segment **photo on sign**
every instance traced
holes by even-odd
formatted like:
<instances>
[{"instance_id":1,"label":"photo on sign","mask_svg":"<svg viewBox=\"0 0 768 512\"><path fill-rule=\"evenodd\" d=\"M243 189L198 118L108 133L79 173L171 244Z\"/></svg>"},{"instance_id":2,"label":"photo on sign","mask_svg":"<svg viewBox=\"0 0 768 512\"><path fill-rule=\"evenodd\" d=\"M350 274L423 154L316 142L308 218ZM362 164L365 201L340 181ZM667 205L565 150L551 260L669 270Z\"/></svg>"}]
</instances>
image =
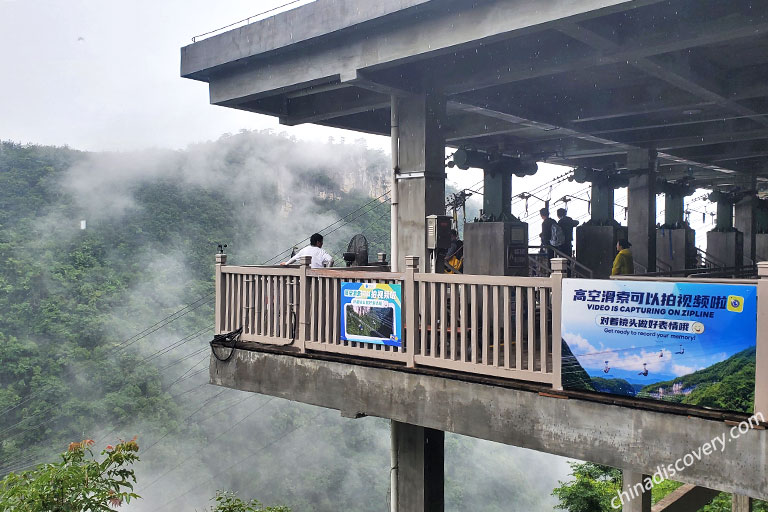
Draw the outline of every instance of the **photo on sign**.
<instances>
[{"instance_id":1,"label":"photo on sign","mask_svg":"<svg viewBox=\"0 0 768 512\"><path fill-rule=\"evenodd\" d=\"M394 332L394 306L381 307L359 306L351 304L347 304L345 318L345 331L348 336L351 335L359 338L382 339L380 338L389 339Z\"/></svg>"},{"instance_id":2,"label":"photo on sign","mask_svg":"<svg viewBox=\"0 0 768 512\"><path fill-rule=\"evenodd\" d=\"M402 327L401 317L402 293L400 284L365 283L356 283L342 282L340 305L341 313L340 318L341 340L370 343L401 347L402 343L401 335Z\"/></svg>"},{"instance_id":3,"label":"photo on sign","mask_svg":"<svg viewBox=\"0 0 768 512\"><path fill-rule=\"evenodd\" d=\"M563 387L569 388L744 412L752 412L755 374L756 340L756 288L746 285L565 279L563 286L562 338L563 342Z\"/></svg>"}]
</instances>

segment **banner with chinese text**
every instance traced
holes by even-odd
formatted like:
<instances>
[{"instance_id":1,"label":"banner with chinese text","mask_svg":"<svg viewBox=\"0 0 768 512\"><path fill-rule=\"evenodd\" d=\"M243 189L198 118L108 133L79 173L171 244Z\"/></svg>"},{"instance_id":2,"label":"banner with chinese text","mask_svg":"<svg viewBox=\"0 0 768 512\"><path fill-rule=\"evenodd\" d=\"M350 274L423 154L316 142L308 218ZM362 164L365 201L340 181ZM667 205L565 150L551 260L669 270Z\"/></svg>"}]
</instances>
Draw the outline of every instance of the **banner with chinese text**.
<instances>
[{"instance_id":1,"label":"banner with chinese text","mask_svg":"<svg viewBox=\"0 0 768 512\"><path fill-rule=\"evenodd\" d=\"M563 382L565 387L749 412L749 398L743 390L754 389L754 369L756 338L756 287L748 285L565 279L563 285L562 337L564 342L563 359Z\"/></svg>"}]
</instances>

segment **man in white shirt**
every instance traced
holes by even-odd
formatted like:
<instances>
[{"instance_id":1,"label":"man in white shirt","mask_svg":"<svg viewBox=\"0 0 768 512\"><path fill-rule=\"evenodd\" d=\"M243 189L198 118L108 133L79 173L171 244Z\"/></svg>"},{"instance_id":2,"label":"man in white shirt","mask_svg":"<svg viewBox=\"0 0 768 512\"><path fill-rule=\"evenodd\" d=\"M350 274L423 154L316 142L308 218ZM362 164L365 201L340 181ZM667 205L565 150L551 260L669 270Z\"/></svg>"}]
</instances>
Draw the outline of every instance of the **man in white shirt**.
<instances>
[{"instance_id":1,"label":"man in white shirt","mask_svg":"<svg viewBox=\"0 0 768 512\"><path fill-rule=\"evenodd\" d=\"M282 264L285 265L289 265L296 262L300 257L307 256L312 256L310 268L321 268L333 266L333 259L331 255L322 249L323 241L323 236L318 233L314 233L310 238L310 245L302 249L287 261Z\"/></svg>"}]
</instances>

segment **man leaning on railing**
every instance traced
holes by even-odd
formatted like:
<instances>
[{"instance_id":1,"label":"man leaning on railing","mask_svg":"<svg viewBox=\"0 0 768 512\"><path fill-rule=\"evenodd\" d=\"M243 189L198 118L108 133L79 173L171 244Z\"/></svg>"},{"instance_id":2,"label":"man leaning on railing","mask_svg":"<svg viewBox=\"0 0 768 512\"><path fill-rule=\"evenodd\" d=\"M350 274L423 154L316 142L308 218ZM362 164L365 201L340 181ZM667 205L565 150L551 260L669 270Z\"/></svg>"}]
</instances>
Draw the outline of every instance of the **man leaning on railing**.
<instances>
[{"instance_id":1,"label":"man leaning on railing","mask_svg":"<svg viewBox=\"0 0 768 512\"><path fill-rule=\"evenodd\" d=\"M316 233L310 237L310 245L305 247L281 265L290 265L297 261L304 256L308 256L312 257L310 267L313 268L321 268L333 266L333 259L331 255L322 249L323 243L323 235Z\"/></svg>"}]
</instances>

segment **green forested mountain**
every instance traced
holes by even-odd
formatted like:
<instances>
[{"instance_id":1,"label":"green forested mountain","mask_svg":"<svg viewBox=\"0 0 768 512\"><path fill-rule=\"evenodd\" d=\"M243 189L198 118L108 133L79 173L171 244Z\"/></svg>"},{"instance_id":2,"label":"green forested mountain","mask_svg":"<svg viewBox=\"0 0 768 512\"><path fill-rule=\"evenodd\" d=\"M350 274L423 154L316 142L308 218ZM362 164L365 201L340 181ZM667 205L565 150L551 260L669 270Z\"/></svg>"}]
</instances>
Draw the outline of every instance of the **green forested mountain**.
<instances>
[{"instance_id":1,"label":"green forested mountain","mask_svg":"<svg viewBox=\"0 0 768 512\"><path fill-rule=\"evenodd\" d=\"M267 132L245 132L178 151L157 150L134 153L87 153L68 149L0 143L0 475L18 470L62 451L70 441L92 438L101 445L139 435L138 493L145 497L126 510L179 510L202 509L217 488L236 490L242 496L290 506L295 510L386 510L389 479L388 424L380 419L343 420L336 412L207 385L208 342L212 331L213 256L218 243L226 243L231 263L249 264L285 260L291 247L327 225L326 247L338 257L353 234L363 232L371 242L370 254L388 250L389 208L381 196L389 162L385 154L352 144L303 142ZM447 509L551 511L553 501L547 494L568 469L561 460L455 436L446 436ZM351 212L351 223L338 222Z\"/></svg>"},{"instance_id":2,"label":"green forested mountain","mask_svg":"<svg viewBox=\"0 0 768 512\"><path fill-rule=\"evenodd\" d=\"M725 360L709 367L669 381L662 382L643 388L640 393L647 393L656 392L660 387L670 391L673 385L680 384L681 389L691 389L690 394L681 395L681 403L735 411L753 411L754 407L755 374L756 366L756 348L752 347L736 354Z\"/></svg>"}]
</instances>

